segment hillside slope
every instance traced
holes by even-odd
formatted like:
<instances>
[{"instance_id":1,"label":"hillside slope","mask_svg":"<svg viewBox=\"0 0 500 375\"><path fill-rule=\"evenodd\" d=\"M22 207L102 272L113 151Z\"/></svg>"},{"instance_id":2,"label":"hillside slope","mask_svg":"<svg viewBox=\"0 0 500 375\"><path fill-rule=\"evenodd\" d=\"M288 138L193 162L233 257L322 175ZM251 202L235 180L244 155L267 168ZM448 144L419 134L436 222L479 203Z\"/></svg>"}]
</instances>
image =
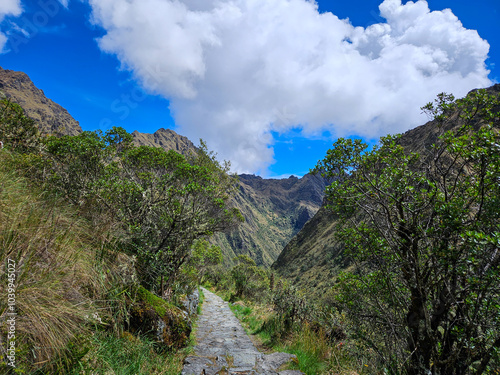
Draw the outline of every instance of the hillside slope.
<instances>
[{"instance_id":1,"label":"hillside slope","mask_svg":"<svg viewBox=\"0 0 500 375\"><path fill-rule=\"evenodd\" d=\"M26 73L7 70L0 67L0 99L6 98L18 104L23 108L27 115L35 120L42 133L49 134L61 134L75 135L82 132L80 125L63 107L46 97L43 91L37 88Z\"/></svg>"},{"instance_id":2,"label":"hillside slope","mask_svg":"<svg viewBox=\"0 0 500 375\"><path fill-rule=\"evenodd\" d=\"M336 237L335 231L336 221L334 216L323 207L317 213L286 246L273 265L272 269L299 287L320 295L327 288L333 285L339 272L349 267L349 260L344 257L342 244ZM429 148L438 139L439 135L460 125L458 115L454 114L450 122L442 128L437 127L437 121L432 121L408 131L401 135L399 142L408 152L422 152ZM489 88L487 92L500 94L500 83Z\"/></svg>"}]
</instances>

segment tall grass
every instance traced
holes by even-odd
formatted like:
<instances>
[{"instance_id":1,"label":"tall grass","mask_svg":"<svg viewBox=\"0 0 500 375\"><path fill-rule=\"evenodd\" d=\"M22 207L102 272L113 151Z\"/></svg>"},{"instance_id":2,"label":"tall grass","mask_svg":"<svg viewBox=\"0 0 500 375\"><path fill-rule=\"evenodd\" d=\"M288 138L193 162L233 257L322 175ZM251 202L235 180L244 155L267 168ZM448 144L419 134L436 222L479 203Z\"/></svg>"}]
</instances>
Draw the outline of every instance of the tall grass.
<instances>
[{"instance_id":1,"label":"tall grass","mask_svg":"<svg viewBox=\"0 0 500 375\"><path fill-rule=\"evenodd\" d=\"M71 363L69 347L79 341L78 336L85 332L86 323L95 312L96 308L87 296L91 290L93 294L100 294L101 285L95 267L95 255L92 250L90 232L79 218L55 199L48 199L40 192L37 196L25 180L6 167L9 154L2 150L0 154L0 263L0 322L5 322L7 318L7 280L6 267L8 262L15 262L15 307L17 315L15 328L16 340L16 358L19 371L30 371L34 369L44 367L51 371L55 371L65 363ZM5 331L6 325L2 324L0 329Z\"/></svg>"},{"instance_id":2,"label":"tall grass","mask_svg":"<svg viewBox=\"0 0 500 375\"><path fill-rule=\"evenodd\" d=\"M104 212L93 212L91 205L74 207L33 185L23 169L21 174L16 170L19 166L15 155L0 149L0 373L49 374L179 374L188 349L173 353L158 351L158 344L123 331L137 283L134 258L119 251L119 240L123 234L120 230L122 225ZM16 370L5 362L7 329L6 321L9 317L7 293L8 285L7 264L15 262Z\"/></svg>"}]
</instances>

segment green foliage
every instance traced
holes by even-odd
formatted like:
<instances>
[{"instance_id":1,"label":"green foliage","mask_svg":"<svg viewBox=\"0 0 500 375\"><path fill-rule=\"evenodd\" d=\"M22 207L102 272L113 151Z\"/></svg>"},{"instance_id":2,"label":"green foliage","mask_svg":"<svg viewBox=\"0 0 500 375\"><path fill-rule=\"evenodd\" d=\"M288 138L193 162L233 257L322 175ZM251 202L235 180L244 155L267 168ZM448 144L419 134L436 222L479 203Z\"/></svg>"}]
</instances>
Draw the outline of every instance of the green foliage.
<instances>
[{"instance_id":1,"label":"green foliage","mask_svg":"<svg viewBox=\"0 0 500 375\"><path fill-rule=\"evenodd\" d=\"M8 100L4 99L0 101L0 139L3 143L5 148L18 152L29 152L36 151L40 146L39 132L34 121L25 115L24 110L17 104L11 102Z\"/></svg>"},{"instance_id":2,"label":"green foliage","mask_svg":"<svg viewBox=\"0 0 500 375\"><path fill-rule=\"evenodd\" d=\"M311 320L311 306L306 300L304 293L300 292L293 286L285 282L278 285L275 290L272 298L273 308L283 322L285 330L291 328L294 323L302 323L308 320Z\"/></svg>"},{"instance_id":3,"label":"green foliage","mask_svg":"<svg viewBox=\"0 0 500 375\"><path fill-rule=\"evenodd\" d=\"M67 373L72 375L83 374L106 374L110 373L124 375L150 375L159 374L178 375L182 369L183 359L187 354L159 353L155 350L157 343L144 337L138 338L126 332L119 338L106 332L97 332L91 337L91 341L88 344L90 350L85 357L79 359L75 364Z\"/></svg>"},{"instance_id":4,"label":"green foliage","mask_svg":"<svg viewBox=\"0 0 500 375\"><path fill-rule=\"evenodd\" d=\"M261 298L269 290L269 281L266 272L261 268L256 266L255 262L247 255L240 255L233 260L238 263L231 269L231 277L234 285L236 297L240 297L254 298L258 296Z\"/></svg>"},{"instance_id":5,"label":"green foliage","mask_svg":"<svg viewBox=\"0 0 500 375\"><path fill-rule=\"evenodd\" d=\"M399 145L397 136L382 138L379 146L370 151L361 141L339 139L315 170L337 180L326 190L330 208L339 218L339 235L357 266L357 272L343 275L336 289L339 306L347 312L354 323L355 334L377 352L387 370L394 374L403 370L409 374L480 374L486 372L490 362L498 363L498 348L500 344L500 285L498 281L500 274L500 213L498 209L500 201L500 135L493 125L498 126L498 99L480 90L457 102L445 93L422 109L436 118L438 126L447 129L427 154L408 153ZM450 126L459 120L460 126Z\"/></svg>"},{"instance_id":6,"label":"green foliage","mask_svg":"<svg viewBox=\"0 0 500 375\"><path fill-rule=\"evenodd\" d=\"M158 277L165 277L166 287L171 287L178 276L182 265L189 260L194 242L220 231L228 230L238 225L243 220L238 210L227 207L229 198L235 187L235 179L227 174L229 165L222 166L203 146L197 154L187 158L173 151L166 152L158 148L142 146L127 151L120 160L121 165L113 181L113 203L120 208L120 217L128 226L128 230L132 237L133 250L137 255L143 283L149 288L153 288Z\"/></svg>"},{"instance_id":7,"label":"green foliage","mask_svg":"<svg viewBox=\"0 0 500 375\"><path fill-rule=\"evenodd\" d=\"M121 229L121 239L124 248L137 256L137 269L143 285L152 290L163 292L164 287L171 289L179 276L181 266L190 259L192 247L196 240L208 237L216 232L232 229L244 220L238 210L228 207L228 201L236 186L235 178L229 175L229 163L220 164L213 153L208 152L203 142L196 154L186 157L172 151L167 152L160 148L143 146L133 148L131 135L121 128L114 127L106 132L84 132L76 136L50 137L46 139L44 152L31 160L31 174L47 188L59 194L81 210L82 214L97 227ZM215 248L211 248L206 262L216 262Z\"/></svg>"},{"instance_id":8,"label":"green foliage","mask_svg":"<svg viewBox=\"0 0 500 375\"><path fill-rule=\"evenodd\" d=\"M223 259L220 247L215 245L210 245L207 240L203 239L202 240L196 241L193 247L191 258L192 262L199 270L203 270L203 269L213 265L217 265L222 263Z\"/></svg>"},{"instance_id":9,"label":"green foliage","mask_svg":"<svg viewBox=\"0 0 500 375\"><path fill-rule=\"evenodd\" d=\"M200 286L196 287L198 288L199 298L199 302L197 306L197 313L199 316L202 312L202 305L205 299L205 296L203 290Z\"/></svg>"},{"instance_id":10,"label":"green foliage","mask_svg":"<svg viewBox=\"0 0 500 375\"><path fill-rule=\"evenodd\" d=\"M131 147L132 137L121 128L114 127L103 135L100 131L91 132L87 130L76 136L48 137L45 141L46 152L41 156L38 167L41 174L39 177L47 186L63 194L65 198L75 205L80 206L91 203L94 208L92 215L95 215L95 211L109 210L116 213L116 208L109 204L109 179L117 173L116 160L123 152Z\"/></svg>"},{"instance_id":11,"label":"green foliage","mask_svg":"<svg viewBox=\"0 0 500 375\"><path fill-rule=\"evenodd\" d=\"M130 303L136 289L135 257L123 250L131 249L140 254L134 246L144 243L144 238L136 234L148 233L147 220L135 221L127 210L135 207L127 200L119 201L136 193L137 181L122 179L128 175L122 168L133 156L132 136L119 127L105 132L86 132L74 137L66 136L41 138L33 121L26 117L19 106L3 101L0 110L0 139L5 144L0 153L0 260L3 265L0 274L0 290L6 294L7 278L4 266L13 260L16 264L16 344L18 373L60 373L83 372L107 373L111 370L120 373L179 373L182 366L182 355L176 356L176 369L168 365L169 359L151 352L152 346L128 335L127 340L132 346L112 336L122 333L130 314ZM225 206L234 181L216 161L214 156L203 149L199 155L186 158L168 154L174 161L169 184L158 185L163 189L179 191L194 198L176 203L175 210L185 203L198 212L210 206L209 213L213 215L207 224L197 216L189 217L192 226L181 226L182 230L196 227L198 235L204 237L223 227L221 216L235 224L241 219L240 213ZM160 151L144 168L145 174L163 161L167 153ZM142 296L160 310L167 303L148 292ZM219 260L215 248L208 248L205 265ZM6 301L0 304L0 318L5 319L8 311ZM161 196L161 191L147 191L150 186L144 189L152 198ZM167 211L161 218L168 222ZM0 368L7 371L2 362ZM216 185L222 181L227 185Z\"/></svg>"},{"instance_id":12,"label":"green foliage","mask_svg":"<svg viewBox=\"0 0 500 375\"><path fill-rule=\"evenodd\" d=\"M192 248L190 257L188 261L182 265L178 281L179 286L176 289L180 291L182 290L185 294L189 294L198 285L203 285L206 281L207 274L212 274L217 272L217 266L222 264L223 258L220 247L215 245L210 245L206 239L195 240Z\"/></svg>"}]
</instances>

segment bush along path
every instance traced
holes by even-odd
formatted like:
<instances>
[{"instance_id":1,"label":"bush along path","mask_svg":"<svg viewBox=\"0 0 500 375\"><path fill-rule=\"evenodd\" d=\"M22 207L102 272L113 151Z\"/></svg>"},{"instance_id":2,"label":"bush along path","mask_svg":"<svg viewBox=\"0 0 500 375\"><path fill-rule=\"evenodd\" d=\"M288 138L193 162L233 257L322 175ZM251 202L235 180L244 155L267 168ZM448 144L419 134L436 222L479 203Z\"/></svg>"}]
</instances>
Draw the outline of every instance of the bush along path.
<instances>
[{"instance_id":1,"label":"bush along path","mask_svg":"<svg viewBox=\"0 0 500 375\"><path fill-rule=\"evenodd\" d=\"M231 375L242 374L258 374L299 375L304 373L296 370L282 370L291 360L296 359L295 355L284 353L263 354L257 350L226 302L210 291L203 289L205 296L201 314L198 320L198 328L196 334L197 345L194 347L195 355L190 356L185 359L182 375L199 375L204 374L208 375L223 374Z\"/></svg>"}]
</instances>

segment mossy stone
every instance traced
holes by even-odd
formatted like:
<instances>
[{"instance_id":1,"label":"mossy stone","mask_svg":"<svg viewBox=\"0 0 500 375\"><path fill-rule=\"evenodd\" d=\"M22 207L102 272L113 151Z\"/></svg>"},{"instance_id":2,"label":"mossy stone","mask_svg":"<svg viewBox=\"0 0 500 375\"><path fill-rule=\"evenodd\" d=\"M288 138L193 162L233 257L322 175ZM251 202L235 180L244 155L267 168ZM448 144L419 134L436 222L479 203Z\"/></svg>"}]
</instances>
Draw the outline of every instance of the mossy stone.
<instances>
[{"instance_id":1,"label":"mossy stone","mask_svg":"<svg viewBox=\"0 0 500 375\"><path fill-rule=\"evenodd\" d=\"M131 307L130 324L130 331L137 334L146 334L168 348L181 348L188 344L192 326L188 315L184 311L156 296L142 287L138 287L136 299Z\"/></svg>"}]
</instances>

